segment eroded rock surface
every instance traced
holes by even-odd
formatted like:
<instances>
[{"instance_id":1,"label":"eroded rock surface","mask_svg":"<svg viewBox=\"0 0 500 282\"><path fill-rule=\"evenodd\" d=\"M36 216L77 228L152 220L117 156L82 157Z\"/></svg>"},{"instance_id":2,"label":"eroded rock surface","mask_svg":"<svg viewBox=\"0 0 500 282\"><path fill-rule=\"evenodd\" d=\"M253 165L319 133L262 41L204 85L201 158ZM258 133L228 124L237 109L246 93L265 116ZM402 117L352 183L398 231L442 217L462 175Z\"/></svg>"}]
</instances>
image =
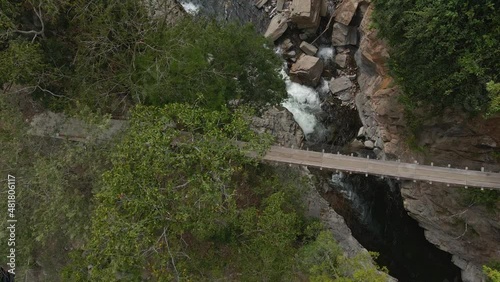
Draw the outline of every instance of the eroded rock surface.
<instances>
[{"instance_id":1,"label":"eroded rock surface","mask_svg":"<svg viewBox=\"0 0 500 282\"><path fill-rule=\"evenodd\" d=\"M252 129L259 133L268 133L276 138L276 144L290 148L291 147L300 148L304 139L304 134L293 118L293 115L287 110L283 108L279 109L275 107L272 107L267 110L259 117L252 117Z\"/></svg>"}]
</instances>

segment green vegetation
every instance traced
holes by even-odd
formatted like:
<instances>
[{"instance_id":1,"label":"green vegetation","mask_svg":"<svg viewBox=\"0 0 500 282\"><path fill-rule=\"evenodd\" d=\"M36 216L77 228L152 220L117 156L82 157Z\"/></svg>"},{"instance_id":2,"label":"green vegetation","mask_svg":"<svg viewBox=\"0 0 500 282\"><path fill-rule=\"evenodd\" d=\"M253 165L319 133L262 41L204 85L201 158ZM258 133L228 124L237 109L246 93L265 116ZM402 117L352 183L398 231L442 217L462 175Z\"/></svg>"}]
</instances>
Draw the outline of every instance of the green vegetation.
<instances>
[{"instance_id":1,"label":"green vegetation","mask_svg":"<svg viewBox=\"0 0 500 282\"><path fill-rule=\"evenodd\" d=\"M233 24L220 24L211 21L186 18L173 27L162 21L151 21L142 1L134 0L118 1L76 1L72 2L60 1L49 1L38 4L28 1L16 4L1 2L6 8L1 14L0 25L5 30L0 36L0 69L3 75L0 79L0 85L7 89L13 84L22 84L30 87L36 96L42 98L53 110L71 109L76 103L107 113L122 115L133 104L161 105L166 103L185 102L214 109L223 107L231 100L240 99L254 106L277 103L285 96L284 83L276 70L281 66L280 60L268 46L272 44L256 33L251 26L240 26Z\"/></svg>"},{"instance_id":2,"label":"green vegetation","mask_svg":"<svg viewBox=\"0 0 500 282\"><path fill-rule=\"evenodd\" d=\"M186 18L173 25L165 17L152 20L142 1L27 0L15 1L0 0L0 171L17 177L17 280L74 281L180 281L234 280L253 281L350 281L383 281L388 276L368 263L371 259L367 254L347 259L319 222L305 219L302 199L308 183L294 170L261 164L245 152L262 154L272 141L268 135L257 134L250 130L249 120L259 106L278 103L285 96L285 87L277 71L281 63L265 39L255 33L252 27ZM85 143L28 135L28 121L35 113L50 110L81 118L95 128ZM129 128L113 140L103 141L97 138L113 114L129 118ZM8 234L2 228L0 237L3 241ZM236 140L248 142L245 146L237 145ZM5 257L6 248L0 248L0 255ZM6 201L0 201L0 208L5 209Z\"/></svg>"},{"instance_id":3,"label":"green vegetation","mask_svg":"<svg viewBox=\"0 0 500 282\"><path fill-rule=\"evenodd\" d=\"M491 0L471 1L438 1L424 0L410 1L376 0L373 18L380 35L389 41L391 48L390 70L410 100L440 108L452 106L470 113L482 112L488 115L498 113L498 84L500 77L497 68L500 63L500 19L497 15L500 11L500 2Z\"/></svg>"},{"instance_id":4,"label":"green vegetation","mask_svg":"<svg viewBox=\"0 0 500 282\"><path fill-rule=\"evenodd\" d=\"M463 190L463 194L466 205L475 204L484 206L490 210L495 210L497 205L500 200L500 192L496 190L490 190L470 189L466 189L468 190Z\"/></svg>"},{"instance_id":5,"label":"green vegetation","mask_svg":"<svg viewBox=\"0 0 500 282\"><path fill-rule=\"evenodd\" d=\"M301 268L304 272L309 274L310 281L315 281L360 282L368 281L375 282L383 282L387 281L386 269L380 269L370 266L371 257L369 253L361 253L353 258L347 258L342 255L342 251L333 238L330 232L321 231L315 241L303 247L299 252L298 259ZM373 253L374 258L378 255Z\"/></svg>"},{"instance_id":6,"label":"green vegetation","mask_svg":"<svg viewBox=\"0 0 500 282\"><path fill-rule=\"evenodd\" d=\"M483 271L486 275L488 279L486 280L489 282L500 282L500 261L493 261L483 266Z\"/></svg>"},{"instance_id":7,"label":"green vegetation","mask_svg":"<svg viewBox=\"0 0 500 282\"><path fill-rule=\"evenodd\" d=\"M50 276L50 281L107 281L120 280L137 281L143 279L166 281L181 279L200 281L221 279L291 281L298 277L309 277L313 282L318 276L325 281L363 281L366 277L384 279L387 275L368 265L369 256L361 255L352 259L345 258L329 232L323 232L320 223L305 219L301 200L307 183L293 170L263 165L244 155L245 150L235 145L234 139L249 141L248 149L262 153L271 140L265 135L257 135L248 129L246 118L250 112L243 108L235 110L206 110L182 104L173 104L163 107L139 106L132 111L129 128L120 139L108 144L89 142L84 144L26 136L21 115L15 101L2 100L2 154L0 170L15 174L18 181L18 220L24 224L18 232L19 258L18 278L30 280L39 268ZM319 260L326 254L331 256L333 265Z\"/></svg>"}]
</instances>

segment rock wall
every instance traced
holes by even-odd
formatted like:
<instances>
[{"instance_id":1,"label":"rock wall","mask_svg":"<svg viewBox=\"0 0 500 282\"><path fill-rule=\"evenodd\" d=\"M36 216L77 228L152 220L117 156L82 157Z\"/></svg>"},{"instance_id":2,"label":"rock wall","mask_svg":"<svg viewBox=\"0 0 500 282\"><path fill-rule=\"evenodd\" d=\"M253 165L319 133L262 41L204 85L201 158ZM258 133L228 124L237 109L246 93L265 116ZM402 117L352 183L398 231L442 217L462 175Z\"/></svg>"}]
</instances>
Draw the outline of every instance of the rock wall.
<instances>
[{"instance_id":1,"label":"rock wall","mask_svg":"<svg viewBox=\"0 0 500 282\"><path fill-rule=\"evenodd\" d=\"M500 117L485 120L480 117L470 118L451 109L438 116L424 121L421 131L415 142L418 147L423 148L422 152L411 151L407 145L405 133L407 129L402 106L398 103L399 89L388 75L385 63L388 57L387 46L383 41L377 38L377 31L369 28L373 6L369 4L359 28L361 40L359 48L355 55L356 62L358 66L358 77L359 91L356 95L355 102L363 124L362 134L366 139L373 140L379 159L401 159L407 162L417 161L423 163L445 166L449 164L456 167L479 169L483 167L488 171L500 171L497 145L500 141ZM482 265L493 260L500 260L500 203L492 211L473 203L464 202L464 188L424 183L402 182L401 189L406 211L425 229L426 238L441 249L452 254L454 263L462 269L462 280L471 282L484 281L481 269Z\"/></svg>"}]
</instances>

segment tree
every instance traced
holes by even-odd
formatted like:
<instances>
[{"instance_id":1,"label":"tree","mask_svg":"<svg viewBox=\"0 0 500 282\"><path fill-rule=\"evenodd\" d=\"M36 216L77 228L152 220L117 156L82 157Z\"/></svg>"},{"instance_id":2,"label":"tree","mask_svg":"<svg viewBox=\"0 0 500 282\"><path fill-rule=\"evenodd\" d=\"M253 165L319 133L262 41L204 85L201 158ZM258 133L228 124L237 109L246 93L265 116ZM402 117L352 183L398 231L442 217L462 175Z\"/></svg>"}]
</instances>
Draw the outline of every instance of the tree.
<instances>
[{"instance_id":1,"label":"tree","mask_svg":"<svg viewBox=\"0 0 500 282\"><path fill-rule=\"evenodd\" d=\"M377 267L372 264L372 258L369 253L362 252L351 258L346 257L329 231L321 231L315 241L302 247L297 257L297 260L301 269L308 274L311 281L324 282L330 281L343 282L362 282L366 281L381 282L387 281L386 269ZM376 254L372 254L376 259Z\"/></svg>"},{"instance_id":2,"label":"tree","mask_svg":"<svg viewBox=\"0 0 500 282\"><path fill-rule=\"evenodd\" d=\"M149 46L144 52L136 56L135 64L136 68L134 76L134 97L143 102L156 105L173 102L185 102L214 109L225 106L231 100L241 99L245 102L257 106L261 106L266 103L277 104L285 97L284 84L277 71L280 67L281 61L273 52L271 43L256 33L252 26L239 26L235 24L222 24L212 21L187 19L173 27L157 32L148 34L143 46Z\"/></svg>"},{"instance_id":3,"label":"tree","mask_svg":"<svg viewBox=\"0 0 500 282\"><path fill-rule=\"evenodd\" d=\"M500 282L500 271L497 270L493 268L487 266L483 266L483 271L487 276L490 282Z\"/></svg>"},{"instance_id":4,"label":"tree","mask_svg":"<svg viewBox=\"0 0 500 282\"><path fill-rule=\"evenodd\" d=\"M111 145L104 142L95 142L91 139L85 144L56 139L33 136L28 133L29 128L22 113L25 109L19 105L34 103L24 91L17 95L0 95L0 170L3 175L12 174L16 179L16 206L15 215L18 222L16 230L16 278L23 280L31 280L39 268L43 267L43 271L51 277L50 281L58 281L58 275L67 263L69 250L80 247L87 238L89 226L88 216L91 212L94 189L100 180L100 175L107 165L107 152L111 149ZM106 118L96 117L93 124L100 125L106 122ZM3 228L0 232L0 238L5 239L7 234ZM7 202L2 201L0 205L3 209ZM1 249L2 255L8 249Z\"/></svg>"},{"instance_id":5,"label":"tree","mask_svg":"<svg viewBox=\"0 0 500 282\"><path fill-rule=\"evenodd\" d=\"M270 141L263 136L258 137L248 129L244 112L210 111L173 103L163 108L139 107L133 111L128 131L123 140L112 155L112 168L103 175L103 185L96 196L96 206L93 216L91 238L85 249L85 265L94 265L90 275L91 279L114 279L118 277L129 277L133 280L140 276L144 269L153 277L175 277L197 275L189 259L194 251L186 248L186 240L197 245L231 231L237 216L235 193L236 183L231 179L246 166L256 162L244 155L242 149L234 142L236 138L243 141L250 141L249 147L260 153ZM72 280L77 279L81 272L69 271Z\"/></svg>"},{"instance_id":6,"label":"tree","mask_svg":"<svg viewBox=\"0 0 500 282\"><path fill-rule=\"evenodd\" d=\"M190 18L179 20L173 27L168 19L153 18L144 1L135 0L115 1L52 0L48 1L24 0L19 3L1 2L5 8L0 15L0 24L5 30L0 37L0 62L4 63L0 83L21 84L31 89L36 97L42 98L54 110L68 109L79 103L101 112L123 115L132 104L162 105L166 103L187 102L214 109L225 106L230 100L238 100L254 106L279 103L285 96L284 84L277 71L282 63L269 46L273 44L256 33L252 27L233 24L221 24L205 20ZM15 65L11 62L14 58L19 62ZM22 64L31 60L33 64Z\"/></svg>"},{"instance_id":7,"label":"tree","mask_svg":"<svg viewBox=\"0 0 500 282\"><path fill-rule=\"evenodd\" d=\"M387 39L391 48L389 66L392 74L410 99L439 108L452 106L471 113L485 112L493 100L487 94L486 85L488 81L499 81L499 75L495 68L500 64L500 20L497 16L500 7L498 1L487 0L477 1L432 1L428 0L410 1L376 0L373 18L381 37Z\"/></svg>"},{"instance_id":8,"label":"tree","mask_svg":"<svg viewBox=\"0 0 500 282\"><path fill-rule=\"evenodd\" d=\"M486 88L488 92L490 100L491 100L487 114L489 116L500 113L500 83L496 83L492 81L491 81L486 84Z\"/></svg>"}]
</instances>

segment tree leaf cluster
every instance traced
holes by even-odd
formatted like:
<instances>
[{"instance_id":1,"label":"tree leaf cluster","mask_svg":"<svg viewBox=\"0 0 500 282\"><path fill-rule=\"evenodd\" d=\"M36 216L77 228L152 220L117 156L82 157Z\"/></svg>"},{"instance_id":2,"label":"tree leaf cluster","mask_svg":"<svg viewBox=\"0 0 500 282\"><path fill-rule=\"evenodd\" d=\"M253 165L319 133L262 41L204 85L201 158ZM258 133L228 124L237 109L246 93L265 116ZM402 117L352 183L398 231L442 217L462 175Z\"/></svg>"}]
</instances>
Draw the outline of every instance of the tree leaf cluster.
<instances>
[{"instance_id":1,"label":"tree leaf cluster","mask_svg":"<svg viewBox=\"0 0 500 282\"><path fill-rule=\"evenodd\" d=\"M498 15L500 8L499 2L491 0L473 1L432 1L428 0L408 1L376 0L373 18L380 35L387 40L391 48L389 66L392 74L410 99L440 109L444 107L453 107L469 113L487 112L494 99L489 96L486 87L487 83L500 81L497 69L500 64L500 19Z\"/></svg>"},{"instance_id":2,"label":"tree leaf cluster","mask_svg":"<svg viewBox=\"0 0 500 282\"><path fill-rule=\"evenodd\" d=\"M230 101L235 100L256 106L279 103L285 95L284 84L277 71L282 63L271 48L272 44L259 34L250 26L242 26L235 24L223 24L212 21L187 17L174 25L167 25L164 21L152 19L149 11L143 1L136 0L116 1L51 0L42 2L26 0L16 3L2 2L3 9L0 19L0 24L3 28L0 39L1 85L7 88L12 84L20 84L31 87L35 96L42 99L54 110L66 110L77 102L106 113L121 115L133 104L162 105L166 103L185 102L214 109L224 107Z\"/></svg>"}]
</instances>

